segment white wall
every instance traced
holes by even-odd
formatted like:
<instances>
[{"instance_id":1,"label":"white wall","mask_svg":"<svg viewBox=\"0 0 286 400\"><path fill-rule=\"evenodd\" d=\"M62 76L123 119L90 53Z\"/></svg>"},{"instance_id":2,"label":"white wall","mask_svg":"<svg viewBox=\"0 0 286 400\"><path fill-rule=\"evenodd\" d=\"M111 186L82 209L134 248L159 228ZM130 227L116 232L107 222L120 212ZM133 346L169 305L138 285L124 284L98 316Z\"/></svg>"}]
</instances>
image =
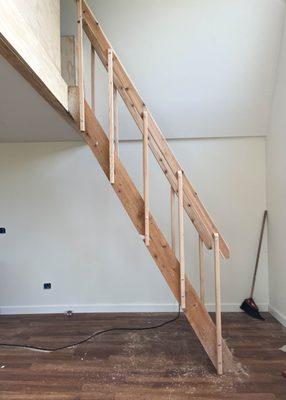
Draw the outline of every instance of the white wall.
<instances>
[{"instance_id":1,"label":"white wall","mask_svg":"<svg viewBox=\"0 0 286 400\"><path fill-rule=\"evenodd\" d=\"M266 205L265 138L261 136L268 132L276 65L284 15L284 4L279 0L208 0L148 1L138 0L104 1L96 0L90 2L119 55L164 131L170 137L176 137L170 144L231 248L231 260L222 264L223 310L237 310L241 302L249 293L262 215ZM0 236L0 266L2 273L0 284L0 312L29 312L73 310L166 310L173 306L174 300L162 278L87 147L75 142L55 143L0 144L1 226L7 226L7 236ZM169 234L169 193L159 168L152 163L151 208L164 231ZM142 185L141 148L139 142L121 142L120 154L136 182ZM268 269L267 244L264 240L255 298L263 311L268 305ZM197 238L188 224L186 235L188 273L198 288ZM106 76L101 68L97 72L97 114L106 127ZM121 108L120 123L120 138L134 138L138 134L135 126ZM66 13L62 19L63 34L72 34L75 26L65 19L74 15L73 1L62 0ZM213 301L212 259L210 253L207 258L207 302L211 308ZM52 282L53 290L44 293L41 285L45 282ZM88 46L85 42L85 67L89 71ZM85 88L89 94L89 81Z\"/></svg>"},{"instance_id":2,"label":"white wall","mask_svg":"<svg viewBox=\"0 0 286 400\"><path fill-rule=\"evenodd\" d=\"M172 295L119 202L89 149L80 143L50 143L0 144L0 179L1 185L0 208L0 225L7 227L7 235L0 235L0 309L1 313L60 311L71 309L78 311L104 310L111 311L170 310L174 301ZM237 310L240 303L248 294L259 231L260 220L266 204L265 193L265 142L263 138L212 139L171 141L171 145L215 220L228 240L232 251L232 260L223 263L222 270L223 302L225 310ZM164 232L169 236L169 190L161 170L152 163L151 208ZM142 187L141 152L141 143L128 142L121 144L121 156L136 183ZM187 221L186 241L188 273L198 288L197 238ZM265 309L268 302L267 251L266 244L263 249L256 295L257 302ZM207 258L207 303L213 304L213 271L211 253ZM45 291L41 288L44 282L52 282L52 291Z\"/></svg>"},{"instance_id":3,"label":"white wall","mask_svg":"<svg viewBox=\"0 0 286 400\"><path fill-rule=\"evenodd\" d=\"M286 215L285 209L286 189L286 180L285 176L286 166L286 157L285 153L286 145L286 115L285 111L286 103L286 32L285 30L281 48L281 54L273 106L273 110L270 133L267 139L267 192L269 215L269 220L268 224L269 230L269 267L270 289L270 310L286 327L286 270L285 237Z\"/></svg>"},{"instance_id":4,"label":"white wall","mask_svg":"<svg viewBox=\"0 0 286 400\"><path fill-rule=\"evenodd\" d=\"M284 2L279 0L109 0L89 0L88 2L134 82L167 137L178 138L214 136L235 136L264 135L268 133L271 105L280 40L284 18ZM98 66L97 77L97 109L100 119L106 127L107 82L105 73ZM62 34L74 34L76 26L73 1L61 0L62 8ZM121 138L133 138L137 136L137 131L123 112L120 120L121 128ZM88 77L90 64L88 57L89 47L86 42L86 77ZM86 95L90 91L88 78L86 84Z\"/></svg>"}]
</instances>

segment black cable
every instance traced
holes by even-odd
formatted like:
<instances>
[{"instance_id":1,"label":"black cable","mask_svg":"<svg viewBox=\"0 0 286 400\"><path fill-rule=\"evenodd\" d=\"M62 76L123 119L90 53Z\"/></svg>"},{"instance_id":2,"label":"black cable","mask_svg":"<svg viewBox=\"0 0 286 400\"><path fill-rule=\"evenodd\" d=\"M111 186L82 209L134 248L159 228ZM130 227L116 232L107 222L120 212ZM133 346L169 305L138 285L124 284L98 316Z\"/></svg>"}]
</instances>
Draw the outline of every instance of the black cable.
<instances>
[{"instance_id":1,"label":"black cable","mask_svg":"<svg viewBox=\"0 0 286 400\"><path fill-rule=\"evenodd\" d=\"M41 351L46 352L54 352L74 347L82 344L90 340L95 337L103 334L108 332L117 331L140 331L157 329L172 323L179 319L180 315L180 303L177 314L175 318L173 318L158 325L147 327L137 327L133 328L129 327L123 328L125 327L117 327L95 332L90 335L86 338L80 341L67 345L54 348L48 348L35 346L31 345L21 344L16 344L0 343L0 347L10 347L28 349Z\"/></svg>"}]
</instances>

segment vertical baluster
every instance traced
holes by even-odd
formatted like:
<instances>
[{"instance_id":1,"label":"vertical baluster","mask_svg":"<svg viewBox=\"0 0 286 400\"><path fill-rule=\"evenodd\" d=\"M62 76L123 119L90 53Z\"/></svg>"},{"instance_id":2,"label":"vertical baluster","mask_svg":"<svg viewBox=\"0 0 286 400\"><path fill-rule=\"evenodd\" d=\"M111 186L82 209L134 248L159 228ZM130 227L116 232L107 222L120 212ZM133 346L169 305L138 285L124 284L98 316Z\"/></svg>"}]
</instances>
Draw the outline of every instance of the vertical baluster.
<instances>
[{"instance_id":1,"label":"vertical baluster","mask_svg":"<svg viewBox=\"0 0 286 400\"><path fill-rule=\"evenodd\" d=\"M181 302L181 306L184 311L186 307L185 290L185 261L184 238L184 217L183 194L183 175L182 171L178 171L178 206L179 228L179 247L180 269L180 282Z\"/></svg>"},{"instance_id":2,"label":"vertical baluster","mask_svg":"<svg viewBox=\"0 0 286 400\"><path fill-rule=\"evenodd\" d=\"M80 130L83 131L85 130L85 120L84 99L84 87L83 64L83 27L82 20L83 16L82 5L82 0L77 0L77 77L79 92L79 103L80 125Z\"/></svg>"},{"instance_id":3,"label":"vertical baluster","mask_svg":"<svg viewBox=\"0 0 286 400\"><path fill-rule=\"evenodd\" d=\"M108 95L109 93L108 99L108 103L109 125L109 164L110 180L111 184L114 184L114 128L114 91L113 68L113 50L109 48L108 53Z\"/></svg>"},{"instance_id":4,"label":"vertical baluster","mask_svg":"<svg viewBox=\"0 0 286 400\"><path fill-rule=\"evenodd\" d=\"M216 309L216 329L217 351L217 371L220 376L223 372L222 359L222 339L221 316L221 295L220 272L220 256L219 241L219 237L218 233L214 233L214 257L215 279L215 287Z\"/></svg>"},{"instance_id":5,"label":"vertical baluster","mask_svg":"<svg viewBox=\"0 0 286 400\"><path fill-rule=\"evenodd\" d=\"M95 50L91 43L91 103L93 112L95 115Z\"/></svg>"},{"instance_id":6,"label":"vertical baluster","mask_svg":"<svg viewBox=\"0 0 286 400\"><path fill-rule=\"evenodd\" d=\"M204 249L204 245L203 241L199 235L199 261L200 281L200 298L203 304L205 304L205 260Z\"/></svg>"},{"instance_id":7,"label":"vertical baluster","mask_svg":"<svg viewBox=\"0 0 286 400\"><path fill-rule=\"evenodd\" d=\"M175 205L175 192L171 186L170 196L171 204L171 244L174 254L176 254L176 217L175 212L176 214Z\"/></svg>"},{"instance_id":8,"label":"vertical baluster","mask_svg":"<svg viewBox=\"0 0 286 400\"><path fill-rule=\"evenodd\" d=\"M115 152L118 157L119 155L119 112L118 108L119 104L119 100L118 91L116 87L114 85L114 130L115 148Z\"/></svg>"},{"instance_id":9,"label":"vertical baluster","mask_svg":"<svg viewBox=\"0 0 286 400\"><path fill-rule=\"evenodd\" d=\"M149 146L148 142L149 136L148 113L146 107L144 107L143 114L143 168L144 190L144 202L145 224L145 242L146 246L149 246L150 242L149 216L149 159L148 154Z\"/></svg>"}]
</instances>

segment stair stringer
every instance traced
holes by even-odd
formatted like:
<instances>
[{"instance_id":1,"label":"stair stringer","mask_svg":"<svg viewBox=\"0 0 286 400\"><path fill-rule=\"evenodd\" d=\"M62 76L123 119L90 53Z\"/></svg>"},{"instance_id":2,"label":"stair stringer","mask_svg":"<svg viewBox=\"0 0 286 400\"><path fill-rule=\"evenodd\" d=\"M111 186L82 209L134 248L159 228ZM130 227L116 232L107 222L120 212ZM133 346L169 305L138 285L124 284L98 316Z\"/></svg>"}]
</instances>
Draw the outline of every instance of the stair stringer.
<instances>
[{"instance_id":1,"label":"stair stringer","mask_svg":"<svg viewBox=\"0 0 286 400\"><path fill-rule=\"evenodd\" d=\"M205 307L201 302L195 290L191 284L188 278L186 278L186 306L185 315L213 364L216 368L216 328ZM150 215L150 244L147 248L160 270L176 299L180 302L180 272L179 263L170 246L157 225L152 215ZM144 202L141 196L118 157L115 155L115 182L112 186L133 223L139 234L144 235ZM82 132L83 137L96 157L107 178L109 177L109 141L107 137L86 101L85 103L85 114L86 122L85 132ZM233 362L232 354L223 339L223 366L225 372L232 370Z\"/></svg>"}]
</instances>

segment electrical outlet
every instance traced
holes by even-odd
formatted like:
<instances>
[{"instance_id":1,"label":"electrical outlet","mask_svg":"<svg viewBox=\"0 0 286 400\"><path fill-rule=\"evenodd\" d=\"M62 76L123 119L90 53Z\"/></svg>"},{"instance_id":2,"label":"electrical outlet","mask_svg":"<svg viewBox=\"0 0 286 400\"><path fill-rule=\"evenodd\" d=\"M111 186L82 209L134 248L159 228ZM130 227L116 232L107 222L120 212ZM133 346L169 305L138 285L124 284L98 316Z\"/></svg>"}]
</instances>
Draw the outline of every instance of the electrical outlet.
<instances>
[{"instance_id":1,"label":"electrical outlet","mask_svg":"<svg viewBox=\"0 0 286 400\"><path fill-rule=\"evenodd\" d=\"M51 289L51 283L45 283L44 282L43 287L44 290Z\"/></svg>"},{"instance_id":2,"label":"electrical outlet","mask_svg":"<svg viewBox=\"0 0 286 400\"><path fill-rule=\"evenodd\" d=\"M0 227L0 234L6 234L6 228L2 227Z\"/></svg>"}]
</instances>

